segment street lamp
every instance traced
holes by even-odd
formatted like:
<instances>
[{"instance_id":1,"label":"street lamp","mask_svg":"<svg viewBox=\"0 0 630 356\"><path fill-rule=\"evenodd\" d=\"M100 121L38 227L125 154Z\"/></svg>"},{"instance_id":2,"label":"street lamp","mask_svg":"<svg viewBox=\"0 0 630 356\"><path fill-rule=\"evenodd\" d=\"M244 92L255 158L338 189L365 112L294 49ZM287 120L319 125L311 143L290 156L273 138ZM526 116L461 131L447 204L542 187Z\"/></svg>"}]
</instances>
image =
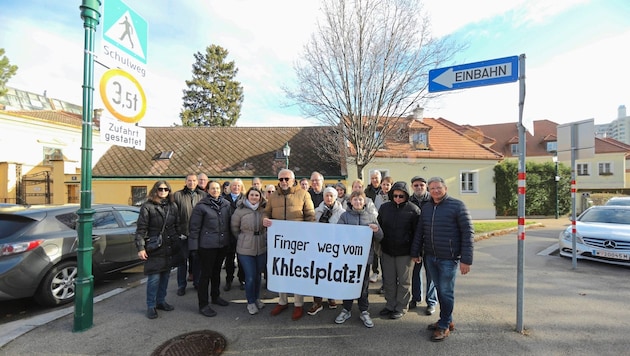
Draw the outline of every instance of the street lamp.
<instances>
[{"instance_id":1,"label":"street lamp","mask_svg":"<svg viewBox=\"0 0 630 356\"><path fill-rule=\"evenodd\" d=\"M558 203L559 205L558 192L558 187L560 179L560 178L558 174L558 157L556 152L552 158L552 159L555 164L555 179L554 177L555 183L555 219L559 219L559 208Z\"/></svg>"},{"instance_id":2,"label":"street lamp","mask_svg":"<svg viewBox=\"0 0 630 356\"><path fill-rule=\"evenodd\" d=\"M291 149L287 142L286 142L284 147L283 148L283 153L285 157L286 161L286 167L288 170L289 166L289 158Z\"/></svg>"}]
</instances>

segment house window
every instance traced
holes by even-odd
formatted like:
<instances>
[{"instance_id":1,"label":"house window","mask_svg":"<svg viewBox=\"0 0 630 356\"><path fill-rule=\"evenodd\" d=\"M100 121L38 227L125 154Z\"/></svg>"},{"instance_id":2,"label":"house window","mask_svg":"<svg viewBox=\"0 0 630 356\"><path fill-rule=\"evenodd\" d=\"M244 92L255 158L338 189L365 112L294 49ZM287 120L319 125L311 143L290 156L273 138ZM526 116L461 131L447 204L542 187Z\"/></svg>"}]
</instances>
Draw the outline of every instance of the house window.
<instances>
[{"instance_id":1,"label":"house window","mask_svg":"<svg viewBox=\"0 0 630 356\"><path fill-rule=\"evenodd\" d=\"M599 176L600 175L611 175L613 174L612 163L610 162L600 162L598 165Z\"/></svg>"},{"instance_id":2,"label":"house window","mask_svg":"<svg viewBox=\"0 0 630 356\"><path fill-rule=\"evenodd\" d=\"M420 132L414 132L412 135L412 144L415 150L416 149L428 149L428 134L425 130Z\"/></svg>"},{"instance_id":3,"label":"house window","mask_svg":"<svg viewBox=\"0 0 630 356\"><path fill-rule=\"evenodd\" d=\"M465 171L460 173L460 183L461 193L477 193L478 179L478 172Z\"/></svg>"},{"instance_id":4,"label":"house window","mask_svg":"<svg viewBox=\"0 0 630 356\"><path fill-rule=\"evenodd\" d=\"M547 152L557 152L557 142L555 141L551 141L553 142L547 142L546 145L547 146L546 148Z\"/></svg>"},{"instance_id":5,"label":"house window","mask_svg":"<svg viewBox=\"0 0 630 356\"><path fill-rule=\"evenodd\" d=\"M146 201L147 197L147 187L145 186L132 186L131 189L132 198L131 205L135 206L139 206Z\"/></svg>"},{"instance_id":6,"label":"house window","mask_svg":"<svg viewBox=\"0 0 630 356\"><path fill-rule=\"evenodd\" d=\"M511 144L510 146L511 154L514 155L518 155L518 144Z\"/></svg>"},{"instance_id":7,"label":"house window","mask_svg":"<svg viewBox=\"0 0 630 356\"><path fill-rule=\"evenodd\" d=\"M577 166L577 175L580 176L588 176L589 174L589 165L586 163L578 163Z\"/></svg>"}]
</instances>

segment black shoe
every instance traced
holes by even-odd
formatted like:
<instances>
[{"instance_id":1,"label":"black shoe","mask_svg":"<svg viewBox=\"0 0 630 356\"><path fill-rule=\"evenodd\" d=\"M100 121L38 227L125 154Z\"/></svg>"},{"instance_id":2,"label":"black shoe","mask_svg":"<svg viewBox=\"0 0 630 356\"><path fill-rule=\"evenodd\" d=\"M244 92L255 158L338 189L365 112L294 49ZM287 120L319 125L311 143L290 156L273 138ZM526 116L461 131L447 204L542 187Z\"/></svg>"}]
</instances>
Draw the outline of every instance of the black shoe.
<instances>
[{"instance_id":1,"label":"black shoe","mask_svg":"<svg viewBox=\"0 0 630 356\"><path fill-rule=\"evenodd\" d=\"M148 308L147 310L146 317L150 319L154 319L158 317L158 315L156 309L157 308Z\"/></svg>"},{"instance_id":2,"label":"black shoe","mask_svg":"<svg viewBox=\"0 0 630 356\"><path fill-rule=\"evenodd\" d=\"M200 313L205 316L208 317L213 317L217 315L217 312L215 311L207 305L207 306L204 307L200 309Z\"/></svg>"},{"instance_id":3,"label":"black shoe","mask_svg":"<svg viewBox=\"0 0 630 356\"><path fill-rule=\"evenodd\" d=\"M229 302L228 302L223 299L219 297L212 299L212 304L215 304L221 306L228 306L229 304Z\"/></svg>"},{"instance_id":4,"label":"black shoe","mask_svg":"<svg viewBox=\"0 0 630 356\"><path fill-rule=\"evenodd\" d=\"M183 288L178 288L177 293L178 296L184 296L186 292L185 291L185 287Z\"/></svg>"},{"instance_id":5,"label":"black shoe","mask_svg":"<svg viewBox=\"0 0 630 356\"><path fill-rule=\"evenodd\" d=\"M226 284L223 289L225 290L223 291L227 291L226 292L231 290L231 286L232 282L231 280L229 281L226 280Z\"/></svg>"},{"instance_id":6,"label":"black shoe","mask_svg":"<svg viewBox=\"0 0 630 356\"><path fill-rule=\"evenodd\" d=\"M380 316L392 316L390 315L394 312L386 308L383 308L379 313Z\"/></svg>"},{"instance_id":7,"label":"black shoe","mask_svg":"<svg viewBox=\"0 0 630 356\"><path fill-rule=\"evenodd\" d=\"M417 306L417 302L413 301L412 300L409 304L408 309L415 309Z\"/></svg>"},{"instance_id":8,"label":"black shoe","mask_svg":"<svg viewBox=\"0 0 630 356\"><path fill-rule=\"evenodd\" d=\"M160 304L157 304L156 309L161 310L167 311L171 311L175 309L174 307L166 302L164 302Z\"/></svg>"},{"instance_id":9,"label":"black shoe","mask_svg":"<svg viewBox=\"0 0 630 356\"><path fill-rule=\"evenodd\" d=\"M245 284L244 282L240 282L240 290L245 290Z\"/></svg>"},{"instance_id":10,"label":"black shoe","mask_svg":"<svg viewBox=\"0 0 630 356\"><path fill-rule=\"evenodd\" d=\"M436 309L434 305L431 305L427 306L425 313L427 315L433 315L435 313Z\"/></svg>"}]
</instances>

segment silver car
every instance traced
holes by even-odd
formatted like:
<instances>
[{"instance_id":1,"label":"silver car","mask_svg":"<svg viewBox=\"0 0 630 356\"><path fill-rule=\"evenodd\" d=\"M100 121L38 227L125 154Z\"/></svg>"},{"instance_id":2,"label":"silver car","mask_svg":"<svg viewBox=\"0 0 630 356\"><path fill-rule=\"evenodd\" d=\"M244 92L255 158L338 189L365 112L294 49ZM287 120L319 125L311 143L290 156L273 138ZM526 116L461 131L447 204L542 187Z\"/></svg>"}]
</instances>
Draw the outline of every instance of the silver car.
<instances>
[{"instance_id":1,"label":"silver car","mask_svg":"<svg viewBox=\"0 0 630 356\"><path fill-rule=\"evenodd\" d=\"M66 205L64 206L39 206L6 208L0 209L0 301L5 300L32 297L41 305L51 306L69 303L75 299L75 279L78 275L77 260L78 236L78 205ZM119 205L94 205L92 240L92 273L97 278L112 272L120 271L142 263L138 258L134 242L134 238L139 211L138 207Z\"/></svg>"},{"instance_id":2,"label":"silver car","mask_svg":"<svg viewBox=\"0 0 630 356\"><path fill-rule=\"evenodd\" d=\"M630 206L594 206L583 212L576 220L576 257L578 258L619 265L630 266ZM559 234L559 252L561 256L572 257L572 227L570 226Z\"/></svg>"}]
</instances>

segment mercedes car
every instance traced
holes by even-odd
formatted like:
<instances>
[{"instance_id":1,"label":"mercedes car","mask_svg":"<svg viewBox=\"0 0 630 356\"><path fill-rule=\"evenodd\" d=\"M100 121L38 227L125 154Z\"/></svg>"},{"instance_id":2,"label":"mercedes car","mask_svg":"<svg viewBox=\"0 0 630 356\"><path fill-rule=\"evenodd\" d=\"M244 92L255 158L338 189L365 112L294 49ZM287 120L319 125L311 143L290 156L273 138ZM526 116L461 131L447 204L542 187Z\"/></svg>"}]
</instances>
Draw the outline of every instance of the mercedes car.
<instances>
[{"instance_id":1,"label":"mercedes car","mask_svg":"<svg viewBox=\"0 0 630 356\"><path fill-rule=\"evenodd\" d=\"M576 220L576 255L577 259L583 259L618 265L630 266L630 206L620 206L608 205L606 206L593 206L584 211ZM559 252L561 256L572 257L573 253L572 242L572 227L568 226L559 236Z\"/></svg>"}]
</instances>

